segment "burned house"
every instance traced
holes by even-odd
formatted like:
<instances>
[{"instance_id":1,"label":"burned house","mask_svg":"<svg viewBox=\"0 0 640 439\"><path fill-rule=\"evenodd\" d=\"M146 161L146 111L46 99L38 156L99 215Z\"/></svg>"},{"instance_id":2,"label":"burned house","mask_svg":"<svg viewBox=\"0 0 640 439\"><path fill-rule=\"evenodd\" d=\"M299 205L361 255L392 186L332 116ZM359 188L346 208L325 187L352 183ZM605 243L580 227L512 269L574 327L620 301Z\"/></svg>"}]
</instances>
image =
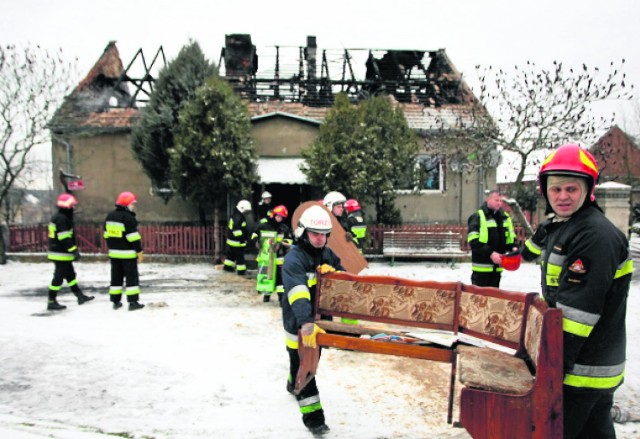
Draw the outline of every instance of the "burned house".
<instances>
[{"instance_id":1,"label":"burned house","mask_svg":"<svg viewBox=\"0 0 640 439\"><path fill-rule=\"evenodd\" d=\"M257 203L261 192L266 189L274 194L274 201L294 209L299 203L318 196L317 189L309 185L299 167L302 162L301 152L313 142L326 115L338 93L345 93L354 104L374 95L385 95L404 112L408 124L428 143L430 137L442 130L457 130L478 106L477 100L443 50L319 49L315 37L307 37L306 44L298 47L280 46L258 49L248 34L226 34L219 61L220 72L247 103L252 123L252 132L259 158L258 171L261 182L255 185L253 201ZM197 209L175 196L166 204L133 156L130 146L130 133L139 116L142 103L153 89L154 78L149 63L137 77L132 68L141 51L125 69L115 44L111 41L93 68L65 100L51 122L54 176L61 170L82 179L84 188L77 193L83 208L83 221L101 221L118 191L129 190L139 195L141 209L139 213L141 221L184 222L198 220ZM423 179L419 187L406 188L398 193L397 203L405 223L462 223L481 201L482 187L495 185L495 167L480 175L464 171L441 155L425 154L420 155L418 163ZM157 66L165 59L161 49L152 60ZM54 180L54 187L62 191L63 184Z\"/></svg>"}]
</instances>

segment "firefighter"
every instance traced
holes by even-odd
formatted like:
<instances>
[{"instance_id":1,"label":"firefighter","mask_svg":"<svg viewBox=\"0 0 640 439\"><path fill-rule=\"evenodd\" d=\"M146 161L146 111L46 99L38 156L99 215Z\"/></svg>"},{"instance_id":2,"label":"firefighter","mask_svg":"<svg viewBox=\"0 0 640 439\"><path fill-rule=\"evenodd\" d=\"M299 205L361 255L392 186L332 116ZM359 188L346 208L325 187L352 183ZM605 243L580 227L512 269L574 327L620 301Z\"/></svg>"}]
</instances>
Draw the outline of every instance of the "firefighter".
<instances>
[{"instance_id":1,"label":"firefighter","mask_svg":"<svg viewBox=\"0 0 640 439\"><path fill-rule=\"evenodd\" d=\"M595 187L599 173L596 161L590 153L574 143L561 146L549 155L543 163L538 174L539 187L553 216L540 225L533 236L525 242L522 255L525 260L540 258L543 297L550 306L563 309L563 373L564 439L581 437L616 438L611 415L614 391L623 383L626 352L626 333L625 329L626 307L633 267L626 236L605 217L595 200Z\"/></svg>"},{"instance_id":2,"label":"firefighter","mask_svg":"<svg viewBox=\"0 0 640 439\"><path fill-rule=\"evenodd\" d=\"M143 261L144 256L141 236L137 228L138 224L134 210L137 199L136 195L131 192L122 192L117 197L114 210L107 215L104 226L104 235L107 245L111 268L111 279L109 293L114 311L123 306L121 302L125 278L126 282L125 294L127 299L129 311L142 309L144 304L139 303L140 288L139 283L138 263Z\"/></svg>"},{"instance_id":3,"label":"firefighter","mask_svg":"<svg viewBox=\"0 0 640 439\"><path fill-rule=\"evenodd\" d=\"M239 275L245 275L247 268L245 260L245 251L249 235L245 214L251 211L251 205L248 201L243 199L238 202L228 222L228 236L226 242L227 248L223 267L225 271L235 272Z\"/></svg>"},{"instance_id":4,"label":"firefighter","mask_svg":"<svg viewBox=\"0 0 640 439\"><path fill-rule=\"evenodd\" d=\"M361 207L359 203L356 199L348 199L345 203L345 208L347 212L347 221L349 230L353 236L353 241L362 254L362 247L366 238L367 227Z\"/></svg>"},{"instance_id":5,"label":"firefighter","mask_svg":"<svg viewBox=\"0 0 640 439\"><path fill-rule=\"evenodd\" d=\"M79 288L73 262L79 260L80 256L74 233L74 222L73 218L74 208L78 202L72 194L64 193L57 198L56 205L59 211L53 215L48 226L48 259L53 262L55 266L53 278L49 286L47 309L55 311L66 309L66 306L57 303L57 295L61 289L63 283L66 279L67 284L76 297L79 305L94 299L94 296L85 296Z\"/></svg>"},{"instance_id":6,"label":"firefighter","mask_svg":"<svg viewBox=\"0 0 640 439\"><path fill-rule=\"evenodd\" d=\"M271 209L272 209L272 195L269 191L264 191L261 196L261 201L260 201L256 210L256 218L259 223L265 223L269 221Z\"/></svg>"},{"instance_id":7,"label":"firefighter","mask_svg":"<svg viewBox=\"0 0 640 439\"><path fill-rule=\"evenodd\" d=\"M473 285L499 287L502 271L501 260L503 255L518 249L515 240L516 236L510 215L502 209L503 198L499 191L491 189L479 210L472 214L468 219L468 231L467 240L472 250L472 272L471 281Z\"/></svg>"},{"instance_id":8,"label":"firefighter","mask_svg":"<svg viewBox=\"0 0 640 439\"><path fill-rule=\"evenodd\" d=\"M278 296L279 303L280 301L281 303L284 292L284 287L282 273L282 269L286 255L293 243L293 235L290 228L285 222L285 220L288 216L288 209L283 205L278 205L272 209L272 216L275 223L276 224L275 229L277 233L276 240L276 285L275 290Z\"/></svg>"},{"instance_id":9,"label":"firefighter","mask_svg":"<svg viewBox=\"0 0 640 439\"><path fill-rule=\"evenodd\" d=\"M298 351L298 332L301 332L304 346L316 347L316 334L324 331L314 324L314 311L316 280L316 270L322 266L325 271L344 270L337 255L325 245L332 228L330 215L320 206L311 206L302 213L295 231L297 245L292 248L286 256L283 268L283 278L285 293L281 302L287 349L290 362L290 371L287 382L287 391L293 394L294 380L300 366ZM325 419L315 377L296 396L304 425L314 434L326 434L330 429L325 423Z\"/></svg>"},{"instance_id":10,"label":"firefighter","mask_svg":"<svg viewBox=\"0 0 640 439\"><path fill-rule=\"evenodd\" d=\"M337 191L330 191L324 196L323 203L331 212L338 220L347 235L347 239L353 241L353 236L350 231L349 224L348 224L346 215L344 214L346 198L343 194Z\"/></svg>"},{"instance_id":11,"label":"firefighter","mask_svg":"<svg viewBox=\"0 0 640 439\"><path fill-rule=\"evenodd\" d=\"M284 256L293 243L293 236L289 227L284 221L288 216L288 209L283 205L278 205L271 210L269 214L269 221L259 224L257 229L252 235L251 239L255 240L259 251L263 247L265 239L272 239L271 247L275 257L275 281L273 291L259 291L263 296L263 302L269 302L274 290L277 294L280 302L284 291L284 287L282 281L282 266L284 262ZM262 266L258 271L268 270L268 267ZM260 275L257 280L260 281Z\"/></svg>"}]
</instances>

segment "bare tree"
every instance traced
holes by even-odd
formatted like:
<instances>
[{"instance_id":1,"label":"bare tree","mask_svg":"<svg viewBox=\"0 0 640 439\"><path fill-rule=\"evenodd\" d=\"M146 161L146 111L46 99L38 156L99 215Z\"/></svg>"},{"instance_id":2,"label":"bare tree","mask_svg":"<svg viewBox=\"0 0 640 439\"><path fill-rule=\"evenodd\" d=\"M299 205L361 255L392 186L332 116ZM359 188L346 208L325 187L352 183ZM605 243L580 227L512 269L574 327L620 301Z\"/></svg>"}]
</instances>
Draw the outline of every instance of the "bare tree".
<instances>
[{"instance_id":1,"label":"bare tree","mask_svg":"<svg viewBox=\"0 0 640 439\"><path fill-rule=\"evenodd\" d=\"M522 205L530 204L532 188L526 188L522 183L527 168L534 166L553 148L573 140L588 146L597 140L596 136L613 124L615 117L593 117L593 104L598 102L632 98L633 85L627 86L623 70L624 58L619 65L611 63L606 72L583 65L579 69L567 68L560 62L554 62L551 69L540 68L530 61L523 67L515 66L512 71L476 66L479 80L478 102L468 110L461 111L453 123L449 120L439 121L440 128L427 144L427 152L447 157L448 164L454 172L493 168L497 165L496 154L504 156L505 151L514 157L511 167L515 176L515 196Z\"/></svg>"},{"instance_id":2,"label":"bare tree","mask_svg":"<svg viewBox=\"0 0 640 439\"><path fill-rule=\"evenodd\" d=\"M24 47L9 45L0 47L0 206L5 206L9 192L31 165L31 153L36 146L44 144L50 139L47 124L74 80L75 62L66 62L61 50L51 52L39 46L28 45ZM0 232L0 264L6 263L6 249L5 234Z\"/></svg>"}]
</instances>

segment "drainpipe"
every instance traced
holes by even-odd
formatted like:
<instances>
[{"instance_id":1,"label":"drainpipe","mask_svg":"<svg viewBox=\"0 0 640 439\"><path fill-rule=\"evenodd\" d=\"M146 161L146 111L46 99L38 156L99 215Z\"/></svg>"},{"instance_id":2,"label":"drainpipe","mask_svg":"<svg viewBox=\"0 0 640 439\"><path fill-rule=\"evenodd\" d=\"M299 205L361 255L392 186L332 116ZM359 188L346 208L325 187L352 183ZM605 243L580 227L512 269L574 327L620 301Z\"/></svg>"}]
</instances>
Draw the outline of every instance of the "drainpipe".
<instances>
[{"instance_id":1,"label":"drainpipe","mask_svg":"<svg viewBox=\"0 0 640 439\"><path fill-rule=\"evenodd\" d=\"M66 161L67 167L66 171L67 175L72 173L71 162L71 155L72 145L67 141L63 138L58 136L52 136L53 139L61 143L65 146L66 156Z\"/></svg>"},{"instance_id":2,"label":"drainpipe","mask_svg":"<svg viewBox=\"0 0 640 439\"><path fill-rule=\"evenodd\" d=\"M480 207L484 201L484 171L482 166L481 165L478 169L477 186L477 206Z\"/></svg>"}]
</instances>

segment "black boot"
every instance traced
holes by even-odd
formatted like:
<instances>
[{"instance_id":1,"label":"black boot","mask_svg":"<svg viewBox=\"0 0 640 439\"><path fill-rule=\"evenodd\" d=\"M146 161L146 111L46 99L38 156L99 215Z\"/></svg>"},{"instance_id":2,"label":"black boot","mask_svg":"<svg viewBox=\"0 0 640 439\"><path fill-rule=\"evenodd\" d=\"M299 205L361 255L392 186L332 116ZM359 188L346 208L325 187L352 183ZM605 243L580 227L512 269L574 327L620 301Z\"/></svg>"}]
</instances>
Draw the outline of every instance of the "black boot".
<instances>
[{"instance_id":1,"label":"black boot","mask_svg":"<svg viewBox=\"0 0 640 439\"><path fill-rule=\"evenodd\" d=\"M294 385L292 381L287 380L286 389L288 393L295 396L294 389Z\"/></svg>"},{"instance_id":2,"label":"black boot","mask_svg":"<svg viewBox=\"0 0 640 439\"><path fill-rule=\"evenodd\" d=\"M48 301L47 310L50 310L57 311L66 309L66 306L64 305L59 304L56 300L50 300Z\"/></svg>"},{"instance_id":3,"label":"black boot","mask_svg":"<svg viewBox=\"0 0 640 439\"><path fill-rule=\"evenodd\" d=\"M270 298L271 296L266 294L264 295L263 296L263 302L270 302Z\"/></svg>"},{"instance_id":4,"label":"black boot","mask_svg":"<svg viewBox=\"0 0 640 439\"><path fill-rule=\"evenodd\" d=\"M140 303L136 301L134 302L130 302L129 305L129 311L139 310L140 309L144 308L145 305Z\"/></svg>"},{"instance_id":5,"label":"black boot","mask_svg":"<svg viewBox=\"0 0 640 439\"><path fill-rule=\"evenodd\" d=\"M81 305L86 302L90 301L94 299L94 296L87 296L85 295L80 291L76 293L77 301L78 301L78 305Z\"/></svg>"},{"instance_id":6,"label":"black boot","mask_svg":"<svg viewBox=\"0 0 640 439\"><path fill-rule=\"evenodd\" d=\"M120 302L113 302L113 309L116 310L122 307L122 303Z\"/></svg>"},{"instance_id":7,"label":"black boot","mask_svg":"<svg viewBox=\"0 0 640 439\"><path fill-rule=\"evenodd\" d=\"M330 430L330 428L325 424L321 424L321 425L310 427L308 427L311 432L314 436L319 436L327 434Z\"/></svg>"}]
</instances>

